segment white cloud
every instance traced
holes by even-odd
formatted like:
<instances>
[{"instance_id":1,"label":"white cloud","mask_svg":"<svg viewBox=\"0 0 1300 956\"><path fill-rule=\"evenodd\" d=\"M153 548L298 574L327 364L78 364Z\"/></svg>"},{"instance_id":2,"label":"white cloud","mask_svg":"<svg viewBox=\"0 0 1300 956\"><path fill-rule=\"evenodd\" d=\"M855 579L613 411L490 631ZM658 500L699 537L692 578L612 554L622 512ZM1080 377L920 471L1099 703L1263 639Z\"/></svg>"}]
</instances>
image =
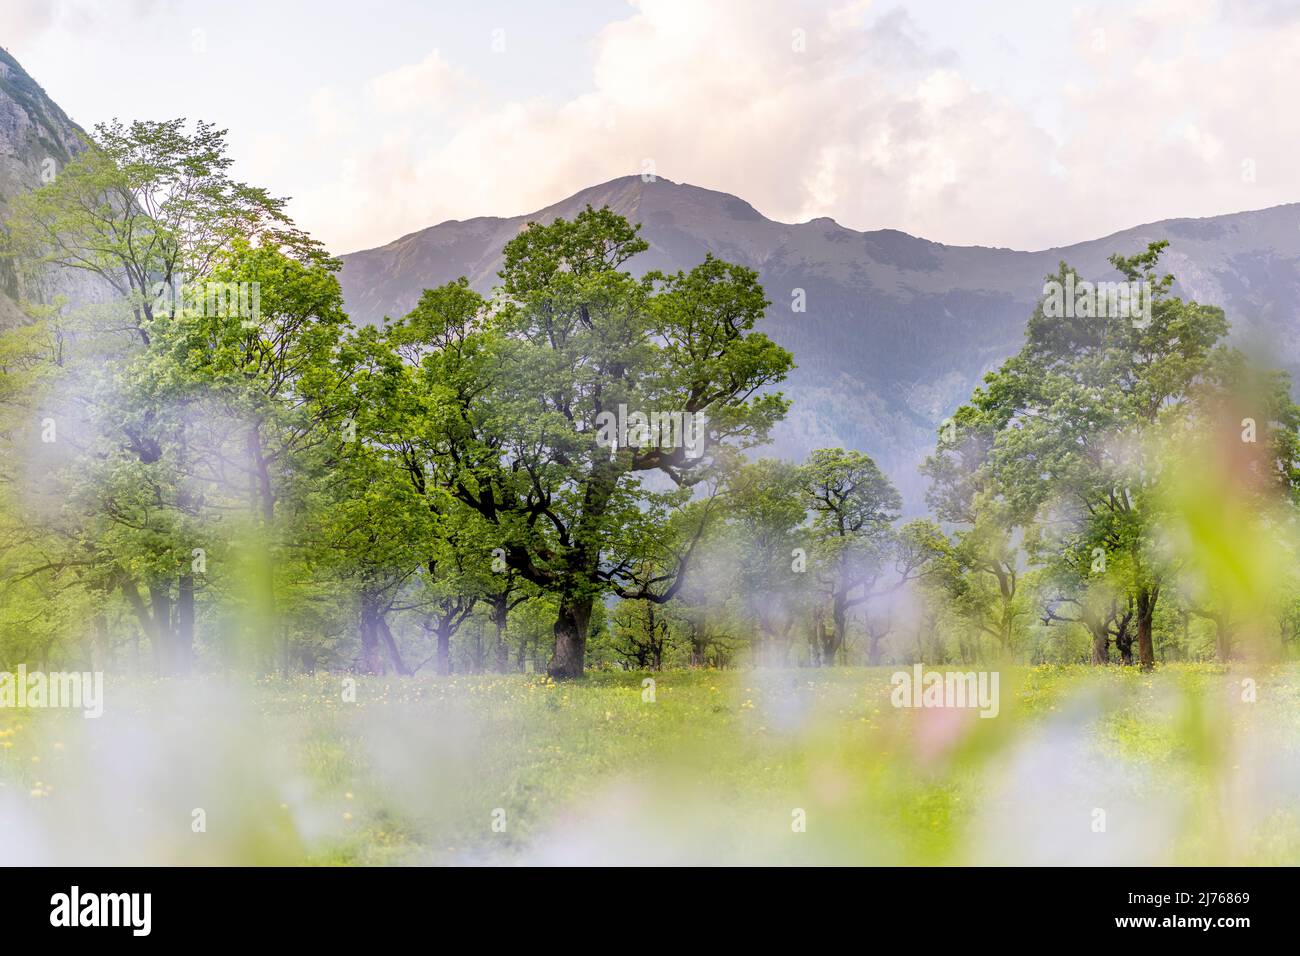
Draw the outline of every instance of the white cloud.
<instances>
[{"instance_id":1,"label":"white cloud","mask_svg":"<svg viewBox=\"0 0 1300 956\"><path fill-rule=\"evenodd\" d=\"M640 171L643 159L652 159L660 176L736 193L773 218L790 221L828 215L856 229L898 228L944 242L1036 248L1076 241L1162 217L1221 213L1300 199L1291 151L1300 133L1300 114L1280 107L1278 95L1300 86L1300 22L1269 18L1266 28L1239 28L1228 43L1215 43L1217 6L1204 0L1171 17L1167 0L1128 11L1076 11L1071 48L1061 51L1058 97L1064 110L1063 133L1048 133L1027 105L986 91L969 79L955 53L933 48L906 14L893 10L866 25L861 2L837 6L767 0L640 0L631 16L606 26L593 40L593 71L587 91L563 100L541 96L483 104L470 101L467 77L437 53L374 79L371 90L397 124L345 157L352 177L302 197L295 207L300 220L340 252L376 244L445 219L530 212L597 182ZM427 114L454 105L456 122L440 127ZM1242 160L1255 160L1256 181L1242 181ZM1093 44L1098 22L1106 27L1103 50ZM802 29L806 48L791 41Z\"/></svg>"},{"instance_id":2,"label":"white cloud","mask_svg":"<svg viewBox=\"0 0 1300 956\"><path fill-rule=\"evenodd\" d=\"M321 87L314 92L309 101L309 111L317 130L322 136L335 137L350 133L356 125L353 117L340 101L337 93L331 87Z\"/></svg>"},{"instance_id":3,"label":"white cloud","mask_svg":"<svg viewBox=\"0 0 1300 956\"><path fill-rule=\"evenodd\" d=\"M371 84L371 91L377 107L386 112L398 113L445 109L459 98L470 86L464 72L450 64L436 48L418 63L401 66L374 79Z\"/></svg>"},{"instance_id":4,"label":"white cloud","mask_svg":"<svg viewBox=\"0 0 1300 956\"><path fill-rule=\"evenodd\" d=\"M94 0L5 0L0 6L0 36L5 46L13 52L11 44L18 45L30 42L55 27L79 33L98 32L107 19L132 22L148 18L163 6L163 0L133 0L116 5L113 10L106 10Z\"/></svg>"},{"instance_id":5,"label":"white cloud","mask_svg":"<svg viewBox=\"0 0 1300 956\"><path fill-rule=\"evenodd\" d=\"M7 0L0 8L0 33L4 38L4 45L21 44L45 32L53 24L59 12L58 5L50 0Z\"/></svg>"}]
</instances>

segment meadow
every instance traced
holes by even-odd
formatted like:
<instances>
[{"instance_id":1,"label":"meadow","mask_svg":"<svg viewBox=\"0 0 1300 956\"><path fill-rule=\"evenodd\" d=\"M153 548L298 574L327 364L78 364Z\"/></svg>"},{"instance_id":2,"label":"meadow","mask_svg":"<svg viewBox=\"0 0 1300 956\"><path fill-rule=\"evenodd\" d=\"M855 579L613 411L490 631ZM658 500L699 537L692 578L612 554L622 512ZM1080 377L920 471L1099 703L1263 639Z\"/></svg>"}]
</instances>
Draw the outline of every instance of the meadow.
<instances>
[{"instance_id":1,"label":"meadow","mask_svg":"<svg viewBox=\"0 0 1300 956\"><path fill-rule=\"evenodd\" d=\"M527 675L386 679L320 675L292 680L108 681L102 718L55 710L0 710L0 862L7 864L677 864L1300 864L1300 666L1167 665L1150 674L1134 668L1008 667L1001 670L999 715L981 720L976 710L896 708L889 703L892 668L598 672L577 683Z\"/></svg>"}]
</instances>

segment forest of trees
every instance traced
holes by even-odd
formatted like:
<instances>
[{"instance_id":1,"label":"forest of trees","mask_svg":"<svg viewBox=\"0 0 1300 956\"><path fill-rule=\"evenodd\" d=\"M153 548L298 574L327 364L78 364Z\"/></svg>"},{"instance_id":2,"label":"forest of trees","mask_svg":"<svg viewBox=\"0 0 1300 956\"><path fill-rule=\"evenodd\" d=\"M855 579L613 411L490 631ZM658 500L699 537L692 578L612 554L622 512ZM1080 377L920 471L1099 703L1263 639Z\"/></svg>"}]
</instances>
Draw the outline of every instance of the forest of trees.
<instances>
[{"instance_id":1,"label":"forest of trees","mask_svg":"<svg viewBox=\"0 0 1300 956\"><path fill-rule=\"evenodd\" d=\"M346 315L333 259L288 219L284 201L232 178L222 130L175 121L99 126L92 147L11 208L3 249L35 289L57 269L88 275L100 295L75 307L55 296L26 304L31 321L0 334L0 657L17 662L171 676L221 671L390 673L543 670L562 680L592 667L809 666L994 660L1136 664L1293 652L1300 613L1292 536L1300 490L1296 410L1285 375L1262 370L1229 345L1222 309L1178 298L1160 264L1164 243L1111 259L1119 274L1152 290L1150 321L1114 315L1056 315L1041 305L1028 320L1025 341L939 429L927 462L929 517L904 521L900 495L866 452L825 447L798 463L759 456L787 404L776 389L797 358L757 331L769 303L754 271L708 256L687 273L635 275L629 263L647 247L637 228L607 208L528 227L506 245L495 293L483 297L463 279L424 292L414 310L379 327L353 327ZM691 416L704 425L702 455L645 430L628 443L602 441L601 419L619 408Z\"/></svg>"}]
</instances>

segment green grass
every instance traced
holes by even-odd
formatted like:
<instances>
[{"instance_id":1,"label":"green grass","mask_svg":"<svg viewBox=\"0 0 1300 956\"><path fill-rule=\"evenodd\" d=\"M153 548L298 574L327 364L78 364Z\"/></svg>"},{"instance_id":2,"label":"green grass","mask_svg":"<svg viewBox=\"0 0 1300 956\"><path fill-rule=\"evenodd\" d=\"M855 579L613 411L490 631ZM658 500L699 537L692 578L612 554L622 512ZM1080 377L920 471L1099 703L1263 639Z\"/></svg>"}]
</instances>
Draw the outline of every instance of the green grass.
<instances>
[{"instance_id":1,"label":"green grass","mask_svg":"<svg viewBox=\"0 0 1300 956\"><path fill-rule=\"evenodd\" d=\"M771 671L678 671L659 674L598 673L571 685L522 676L358 680L355 702L344 701L342 676L255 682L109 683L104 717L97 721L55 711L0 712L0 836L26 831L24 862L95 862L352 864L546 862L958 864L962 863L1300 863L1299 667L1234 671L1204 665L1171 665L1149 675L1122 668L1016 667L1001 670L1001 714L982 720L972 711L903 709L890 706L890 668ZM1256 680L1257 702L1241 700L1245 677ZM642 699L646 676L655 678L654 701ZM207 815L204 833L191 826L197 807Z\"/></svg>"}]
</instances>

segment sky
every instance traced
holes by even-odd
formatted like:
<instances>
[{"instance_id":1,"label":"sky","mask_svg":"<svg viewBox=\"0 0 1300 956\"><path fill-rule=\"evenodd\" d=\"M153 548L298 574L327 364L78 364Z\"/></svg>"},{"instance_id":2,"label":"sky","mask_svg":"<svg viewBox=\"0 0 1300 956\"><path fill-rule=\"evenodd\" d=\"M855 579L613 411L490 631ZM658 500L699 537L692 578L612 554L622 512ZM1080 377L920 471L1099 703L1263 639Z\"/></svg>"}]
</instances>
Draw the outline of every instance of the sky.
<instances>
[{"instance_id":1,"label":"sky","mask_svg":"<svg viewBox=\"0 0 1300 956\"><path fill-rule=\"evenodd\" d=\"M566 2L369 0L2 0L0 42L74 119L86 128L110 119L207 119L226 129L238 177L290 198L290 214L337 254L371 247L448 219L528 213L619 175L649 174L736 194L771 218L793 223L825 215L858 230L893 228L944 243L1038 249L1081 241L1161 218L1213 215L1300 201L1300 112L1291 100L1300 86L1300 0L1137 0L1090 3L830 0L570 0Z\"/></svg>"}]
</instances>

